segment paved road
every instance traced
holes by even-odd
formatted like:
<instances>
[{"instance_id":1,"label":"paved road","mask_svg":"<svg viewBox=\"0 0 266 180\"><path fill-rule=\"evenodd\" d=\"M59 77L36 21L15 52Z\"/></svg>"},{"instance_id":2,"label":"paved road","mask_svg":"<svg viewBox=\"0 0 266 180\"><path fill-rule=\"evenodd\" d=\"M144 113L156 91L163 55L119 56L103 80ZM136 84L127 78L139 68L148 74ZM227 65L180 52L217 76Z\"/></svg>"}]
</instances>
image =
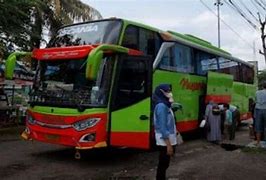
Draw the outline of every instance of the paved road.
<instances>
[{"instance_id":1,"label":"paved road","mask_svg":"<svg viewBox=\"0 0 266 180\"><path fill-rule=\"evenodd\" d=\"M37 179L46 180L94 179L98 180L105 179L154 179L157 160L157 151L152 151L148 152L124 149L104 149L96 151L89 151L82 153L82 160L74 160L74 153L73 149L36 142L30 142L21 140L18 135L18 131L16 130L9 133L0 131L0 179L13 179L18 180L22 179L33 180ZM266 155L265 151L255 150L250 150L244 151L239 149L232 151L227 151L219 146L210 144L201 139L187 141L181 146L177 148L177 152L173 158L170 166L168 170L169 179L177 179L181 180L192 179L242 179L254 179L258 180L262 179L266 180ZM247 130L245 128L237 133L236 143L249 143Z\"/></svg>"}]
</instances>

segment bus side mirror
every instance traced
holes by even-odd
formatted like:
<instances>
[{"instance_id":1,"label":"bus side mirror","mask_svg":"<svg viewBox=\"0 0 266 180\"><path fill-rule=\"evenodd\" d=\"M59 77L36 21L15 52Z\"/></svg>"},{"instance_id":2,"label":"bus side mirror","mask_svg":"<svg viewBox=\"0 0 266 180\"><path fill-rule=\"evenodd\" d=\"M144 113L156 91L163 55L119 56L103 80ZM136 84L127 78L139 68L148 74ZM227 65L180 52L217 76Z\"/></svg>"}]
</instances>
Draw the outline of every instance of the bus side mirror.
<instances>
[{"instance_id":1,"label":"bus side mirror","mask_svg":"<svg viewBox=\"0 0 266 180\"><path fill-rule=\"evenodd\" d=\"M21 56L22 54L22 56L31 55L31 53L29 52L13 52L13 53L9 55L6 61L5 66L5 78L11 80L13 79L13 76L16 64L17 56Z\"/></svg>"},{"instance_id":2,"label":"bus side mirror","mask_svg":"<svg viewBox=\"0 0 266 180\"><path fill-rule=\"evenodd\" d=\"M91 51L87 59L86 70L86 79L91 80L96 80L98 72L99 69L102 62L104 52L106 51L114 53L128 53L129 49L121 46L109 44L103 44L99 46Z\"/></svg>"},{"instance_id":3,"label":"bus side mirror","mask_svg":"<svg viewBox=\"0 0 266 180\"><path fill-rule=\"evenodd\" d=\"M5 78L11 80L13 79L13 76L16 63L16 55L17 54L13 53L9 55L6 61L5 66Z\"/></svg>"}]
</instances>

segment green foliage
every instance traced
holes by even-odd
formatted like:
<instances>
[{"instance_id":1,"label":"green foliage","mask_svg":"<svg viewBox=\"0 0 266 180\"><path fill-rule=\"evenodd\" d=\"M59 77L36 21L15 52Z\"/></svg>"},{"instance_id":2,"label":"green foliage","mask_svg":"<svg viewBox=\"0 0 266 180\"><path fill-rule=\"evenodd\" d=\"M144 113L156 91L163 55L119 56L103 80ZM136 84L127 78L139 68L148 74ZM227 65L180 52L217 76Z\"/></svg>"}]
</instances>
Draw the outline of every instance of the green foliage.
<instances>
[{"instance_id":1,"label":"green foliage","mask_svg":"<svg viewBox=\"0 0 266 180\"><path fill-rule=\"evenodd\" d=\"M16 43L15 44L23 49L27 49L28 36L26 35L29 33L30 29L30 18L32 5L33 1L31 0L25 0L21 1L15 0L2 0L0 3L0 10L1 8L0 15L0 44L6 52L8 44L12 43Z\"/></svg>"},{"instance_id":2,"label":"green foliage","mask_svg":"<svg viewBox=\"0 0 266 180\"><path fill-rule=\"evenodd\" d=\"M0 0L0 48L6 55L8 51L12 51L12 45L16 45L19 50L30 51L34 48L39 48L42 41L42 33L45 26L49 31L49 35L53 35L58 28L63 25L72 23L76 20L82 21L89 20L93 19L93 15L96 15L99 19L102 16L94 9L78 0Z\"/></svg>"}]
</instances>

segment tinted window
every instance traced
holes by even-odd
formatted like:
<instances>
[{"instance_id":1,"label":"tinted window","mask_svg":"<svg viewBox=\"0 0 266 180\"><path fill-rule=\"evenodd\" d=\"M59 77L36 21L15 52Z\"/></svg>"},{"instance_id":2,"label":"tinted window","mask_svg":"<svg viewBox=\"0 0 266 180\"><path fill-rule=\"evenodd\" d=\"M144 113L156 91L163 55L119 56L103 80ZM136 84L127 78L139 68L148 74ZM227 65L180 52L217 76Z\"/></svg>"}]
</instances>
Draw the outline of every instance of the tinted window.
<instances>
[{"instance_id":1,"label":"tinted window","mask_svg":"<svg viewBox=\"0 0 266 180\"><path fill-rule=\"evenodd\" d=\"M194 67L192 65L192 53L191 48L188 47L180 44L176 44L173 49L173 66L175 67L176 71L180 72L184 72L193 73L194 71Z\"/></svg>"},{"instance_id":2,"label":"tinted window","mask_svg":"<svg viewBox=\"0 0 266 180\"><path fill-rule=\"evenodd\" d=\"M118 76L117 83L117 89L115 95L115 100L114 104L115 108L116 109L128 106L141 100L149 96L149 77L149 70L148 63L146 59L137 59L127 58L121 60L120 73Z\"/></svg>"},{"instance_id":3,"label":"tinted window","mask_svg":"<svg viewBox=\"0 0 266 180\"><path fill-rule=\"evenodd\" d=\"M100 22L95 22L80 24L64 27L58 30L57 34L56 35L50 42L48 46L51 47L72 46L78 45L82 45L99 44L104 43L117 44L121 27L121 22L119 21L98 21Z\"/></svg>"},{"instance_id":4,"label":"tinted window","mask_svg":"<svg viewBox=\"0 0 266 180\"><path fill-rule=\"evenodd\" d=\"M165 51L163 56L159 64L159 68L161 69L179 72L194 73L194 68L192 64L192 51L189 47L179 44L176 43L175 46L174 46L170 48Z\"/></svg>"},{"instance_id":5,"label":"tinted window","mask_svg":"<svg viewBox=\"0 0 266 180\"><path fill-rule=\"evenodd\" d=\"M138 28L133 26L130 26L126 28L123 39L122 46L124 46L128 48L135 49L139 50L139 46L138 43L139 45L138 39L139 41L139 33Z\"/></svg>"},{"instance_id":6,"label":"tinted window","mask_svg":"<svg viewBox=\"0 0 266 180\"><path fill-rule=\"evenodd\" d=\"M195 55L196 69L197 74L202 75L206 75L208 71L216 71L218 70L218 66L217 57L208 53L200 51L196 51Z\"/></svg>"},{"instance_id":7,"label":"tinted window","mask_svg":"<svg viewBox=\"0 0 266 180\"><path fill-rule=\"evenodd\" d=\"M172 48L168 48L164 53L161 60L159 64L159 69L168 70L174 71L173 61L172 52L173 51Z\"/></svg>"},{"instance_id":8,"label":"tinted window","mask_svg":"<svg viewBox=\"0 0 266 180\"><path fill-rule=\"evenodd\" d=\"M240 81L240 71L238 62L237 62L223 58L224 57L219 57L219 72L232 75L234 77L234 81Z\"/></svg>"},{"instance_id":9,"label":"tinted window","mask_svg":"<svg viewBox=\"0 0 266 180\"><path fill-rule=\"evenodd\" d=\"M124 37L122 42L122 46L142 51L145 55L151 55L153 58L153 60L156 56L158 52L161 45L162 41L158 34L159 33L157 33L153 31L137 27L133 26L128 26L125 31Z\"/></svg>"},{"instance_id":10,"label":"tinted window","mask_svg":"<svg viewBox=\"0 0 266 180\"><path fill-rule=\"evenodd\" d=\"M253 84L254 78L254 72L253 68L250 67L244 64L241 64L241 71L242 81L245 83Z\"/></svg>"}]
</instances>

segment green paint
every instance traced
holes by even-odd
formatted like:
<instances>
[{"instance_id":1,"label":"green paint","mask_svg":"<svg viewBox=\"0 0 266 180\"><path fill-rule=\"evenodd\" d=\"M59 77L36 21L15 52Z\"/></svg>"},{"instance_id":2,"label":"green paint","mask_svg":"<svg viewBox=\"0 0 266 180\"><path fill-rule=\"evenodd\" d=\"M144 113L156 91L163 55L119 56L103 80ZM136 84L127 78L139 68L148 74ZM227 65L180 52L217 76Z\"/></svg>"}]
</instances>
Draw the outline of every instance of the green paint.
<instances>
[{"instance_id":1,"label":"green paint","mask_svg":"<svg viewBox=\"0 0 266 180\"><path fill-rule=\"evenodd\" d=\"M167 31L171 34L178 38L181 38L182 39L190 42L201 46L205 48L212 49L214 51L222 53L229 55L231 54L219 48L212 45L211 43L201 39L192 35L186 35L171 31Z\"/></svg>"},{"instance_id":2,"label":"green paint","mask_svg":"<svg viewBox=\"0 0 266 180\"><path fill-rule=\"evenodd\" d=\"M151 103L149 98L146 99L141 101L131 106L112 112L111 117L111 131L114 132L150 132L150 105ZM141 120L140 117L141 115L145 115L149 118L146 120Z\"/></svg>"},{"instance_id":3,"label":"green paint","mask_svg":"<svg viewBox=\"0 0 266 180\"><path fill-rule=\"evenodd\" d=\"M234 105L238 106L241 113L245 113L249 111L249 99L251 98L254 100L256 90L256 86L254 85L246 84L238 82L234 82L233 85L232 102L230 102Z\"/></svg>"},{"instance_id":4,"label":"green paint","mask_svg":"<svg viewBox=\"0 0 266 180\"><path fill-rule=\"evenodd\" d=\"M87 59L86 74L86 78L90 79L91 80L95 80L97 77L98 72L100 65L102 62L103 56L103 52L106 51L112 51L118 53L128 53L128 48L123 47L121 46L108 44L105 44L101 45L91 51L88 58Z\"/></svg>"},{"instance_id":5,"label":"green paint","mask_svg":"<svg viewBox=\"0 0 266 180\"><path fill-rule=\"evenodd\" d=\"M207 93L209 95L231 95L232 91L233 80L233 76L231 75L219 73L213 72L208 72L208 76Z\"/></svg>"},{"instance_id":6,"label":"green paint","mask_svg":"<svg viewBox=\"0 0 266 180\"><path fill-rule=\"evenodd\" d=\"M76 116L85 115L94 114L103 113L107 113L107 109L105 108L95 108L87 109L83 112L79 112L76 108L60 108L56 107L38 106L34 106L33 108L29 108L29 110L35 112L45 114L53 115L68 116Z\"/></svg>"},{"instance_id":7,"label":"green paint","mask_svg":"<svg viewBox=\"0 0 266 180\"><path fill-rule=\"evenodd\" d=\"M9 55L6 61L5 66L5 78L7 79L11 79L9 80L13 79L14 70L16 65L17 58L18 56L22 56L31 55L31 53L29 52L13 52L13 53Z\"/></svg>"},{"instance_id":8,"label":"green paint","mask_svg":"<svg viewBox=\"0 0 266 180\"><path fill-rule=\"evenodd\" d=\"M181 103L183 107L183 111L177 111L176 114L177 120L178 122L185 121L197 120L198 119L199 109L199 97L204 94L204 90L206 85L206 77L199 76L182 73L172 72L163 71L159 70L154 71L153 82L153 91L159 84L164 83L168 83L172 85L172 90L175 102ZM200 88L190 88L192 87L196 87L192 85L198 85L200 84L203 86L195 86Z\"/></svg>"}]
</instances>

